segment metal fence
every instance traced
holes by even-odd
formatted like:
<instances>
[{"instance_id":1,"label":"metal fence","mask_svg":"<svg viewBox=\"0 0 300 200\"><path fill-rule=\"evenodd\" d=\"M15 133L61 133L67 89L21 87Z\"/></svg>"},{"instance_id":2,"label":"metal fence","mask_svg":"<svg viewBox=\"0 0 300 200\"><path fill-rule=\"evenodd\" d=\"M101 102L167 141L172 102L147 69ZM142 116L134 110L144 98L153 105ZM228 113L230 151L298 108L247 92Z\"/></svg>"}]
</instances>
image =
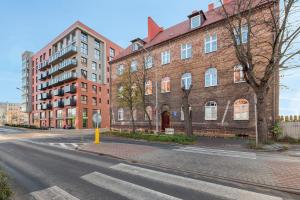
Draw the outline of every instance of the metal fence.
<instances>
[{"instance_id":1,"label":"metal fence","mask_svg":"<svg viewBox=\"0 0 300 200\"><path fill-rule=\"evenodd\" d=\"M300 140L300 122L294 122L282 121L280 124L283 132L282 137L289 137Z\"/></svg>"}]
</instances>

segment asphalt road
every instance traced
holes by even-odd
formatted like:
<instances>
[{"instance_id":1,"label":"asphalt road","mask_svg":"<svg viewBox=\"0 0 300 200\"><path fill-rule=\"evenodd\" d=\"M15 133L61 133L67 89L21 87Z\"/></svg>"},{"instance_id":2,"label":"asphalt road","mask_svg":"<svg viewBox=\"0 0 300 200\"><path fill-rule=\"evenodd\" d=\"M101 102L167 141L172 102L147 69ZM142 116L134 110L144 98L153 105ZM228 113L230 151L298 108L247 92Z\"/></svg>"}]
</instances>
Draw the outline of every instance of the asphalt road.
<instances>
[{"instance_id":1,"label":"asphalt road","mask_svg":"<svg viewBox=\"0 0 300 200\"><path fill-rule=\"evenodd\" d=\"M238 186L233 186L229 183L221 184L216 181L212 181L193 179L189 179L189 175L174 174L174 172L157 169L145 166L139 166L131 163L127 163L122 160L80 152L73 150L67 150L33 142L18 141L14 142L0 143L0 166L10 175L15 194L15 199L19 200L33 199L33 195L36 199L46 200L50 199L93 200L106 200L110 199L114 200L131 199L143 200L144 199L170 199L175 200L179 199L198 200L227 199L228 195L242 195L241 199L255 199L278 200L282 198L266 196L261 196L262 191L249 188L252 192L242 189L240 191ZM271 194L267 190L265 193Z\"/></svg>"},{"instance_id":2,"label":"asphalt road","mask_svg":"<svg viewBox=\"0 0 300 200\"><path fill-rule=\"evenodd\" d=\"M3 134L1 135L15 134L27 132L29 131L25 129L21 129L10 127L1 127L0 125L0 135Z\"/></svg>"}]
</instances>

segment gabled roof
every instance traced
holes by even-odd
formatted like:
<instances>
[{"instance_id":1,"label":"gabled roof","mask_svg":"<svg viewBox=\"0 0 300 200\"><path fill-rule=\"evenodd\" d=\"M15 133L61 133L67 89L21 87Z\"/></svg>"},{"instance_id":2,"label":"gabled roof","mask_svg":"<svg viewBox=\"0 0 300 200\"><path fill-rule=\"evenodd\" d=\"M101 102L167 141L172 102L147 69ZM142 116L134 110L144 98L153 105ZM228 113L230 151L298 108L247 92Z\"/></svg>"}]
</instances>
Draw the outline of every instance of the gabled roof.
<instances>
[{"instance_id":1,"label":"gabled roof","mask_svg":"<svg viewBox=\"0 0 300 200\"><path fill-rule=\"evenodd\" d=\"M225 19L225 17L221 14L222 8L223 7L219 7L212 10L204 12L200 11L199 12L199 13L204 15L206 19L200 27L195 29L191 29L190 26L190 20L188 19L180 23L166 29L157 34L157 36L150 41L149 41L148 37L142 40L146 42L143 48L148 48L159 44L183 35L198 29L201 29L207 26L215 23ZM111 63L116 62L116 61L139 51L132 52L132 45L130 45L116 56ZM234 15L236 11L235 11L234 7L235 3L235 0L233 0L229 3L224 5L226 10L230 15ZM255 7L263 5L267 3L272 2L272 0L253 0L253 7Z\"/></svg>"}]
</instances>

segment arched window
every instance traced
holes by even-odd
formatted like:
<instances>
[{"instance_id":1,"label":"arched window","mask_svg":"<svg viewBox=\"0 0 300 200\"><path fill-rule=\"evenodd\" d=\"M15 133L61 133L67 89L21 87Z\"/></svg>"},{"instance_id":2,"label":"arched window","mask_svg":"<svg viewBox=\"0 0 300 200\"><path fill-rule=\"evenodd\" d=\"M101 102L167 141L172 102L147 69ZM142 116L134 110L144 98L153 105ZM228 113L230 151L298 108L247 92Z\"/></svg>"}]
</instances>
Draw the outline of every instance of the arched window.
<instances>
[{"instance_id":1,"label":"arched window","mask_svg":"<svg viewBox=\"0 0 300 200\"><path fill-rule=\"evenodd\" d=\"M191 73L185 73L182 75L181 82L181 87L185 89L186 90L190 89L190 87L192 83L192 77Z\"/></svg>"},{"instance_id":2,"label":"arched window","mask_svg":"<svg viewBox=\"0 0 300 200\"><path fill-rule=\"evenodd\" d=\"M123 119L124 121L124 109L123 108L119 108L118 111L118 120L122 121Z\"/></svg>"},{"instance_id":3,"label":"arched window","mask_svg":"<svg viewBox=\"0 0 300 200\"><path fill-rule=\"evenodd\" d=\"M249 120L249 102L245 99L239 99L234 102L234 120Z\"/></svg>"},{"instance_id":4,"label":"arched window","mask_svg":"<svg viewBox=\"0 0 300 200\"><path fill-rule=\"evenodd\" d=\"M151 95L152 93L152 82L153 81L150 80L146 81L145 86L145 95Z\"/></svg>"},{"instance_id":5,"label":"arched window","mask_svg":"<svg viewBox=\"0 0 300 200\"><path fill-rule=\"evenodd\" d=\"M244 77L244 73L243 68L241 65L238 65L234 67L234 83L244 82L245 81Z\"/></svg>"},{"instance_id":6,"label":"arched window","mask_svg":"<svg viewBox=\"0 0 300 200\"><path fill-rule=\"evenodd\" d=\"M216 86L217 84L217 69L215 68L209 68L205 73L205 87Z\"/></svg>"},{"instance_id":7,"label":"arched window","mask_svg":"<svg viewBox=\"0 0 300 200\"><path fill-rule=\"evenodd\" d=\"M183 105L181 108L181 113L180 117L183 122L185 118L184 119L184 114ZM192 109L191 104L189 107L189 110L191 113Z\"/></svg>"},{"instance_id":8,"label":"arched window","mask_svg":"<svg viewBox=\"0 0 300 200\"><path fill-rule=\"evenodd\" d=\"M170 92L170 78L168 77L164 77L161 82L161 92L163 93Z\"/></svg>"},{"instance_id":9,"label":"arched window","mask_svg":"<svg viewBox=\"0 0 300 200\"><path fill-rule=\"evenodd\" d=\"M214 101L210 101L206 103L205 106L205 120L217 120L217 103Z\"/></svg>"},{"instance_id":10,"label":"arched window","mask_svg":"<svg viewBox=\"0 0 300 200\"><path fill-rule=\"evenodd\" d=\"M151 121L152 119L152 107L151 106L147 106L146 109L146 111L150 118ZM148 118L145 112L145 120L148 120Z\"/></svg>"}]
</instances>

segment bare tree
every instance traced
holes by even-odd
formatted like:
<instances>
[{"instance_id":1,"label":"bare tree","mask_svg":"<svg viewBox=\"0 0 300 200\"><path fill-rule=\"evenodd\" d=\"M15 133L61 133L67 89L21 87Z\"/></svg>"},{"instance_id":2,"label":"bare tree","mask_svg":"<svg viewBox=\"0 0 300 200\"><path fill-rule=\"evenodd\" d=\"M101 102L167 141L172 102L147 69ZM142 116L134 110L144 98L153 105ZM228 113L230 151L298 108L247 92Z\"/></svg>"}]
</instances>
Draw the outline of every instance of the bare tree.
<instances>
[{"instance_id":1,"label":"bare tree","mask_svg":"<svg viewBox=\"0 0 300 200\"><path fill-rule=\"evenodd\" d=\"M227 46L234 49L236 58L243 68L244 78L248 84L253 90L256 95L257 101L257 121L258 139L259 143L265 143L268 139L268 126L266 113L267 101L267 97L273 85L278 84L278 75L280 71L298 67L293 64L293 60L300 54L299 46L295 45L297 40L299 39L300 31L299 21L292 18L299 11L297 6L298 0L233 0L229 3L225 4L219 0L222 6L219 12L225 19L229 42ZM278 6L282 6L282 9Z\"/></svg>"},{"instance_id":2,"label":"bare tree","mask_svg":"<svg viewBox=\"0 0 300 200\"><path fill-rule=\"evenodd\" d=\"M122 108L126 108L128 109L130 113L131 121L132 132L134 133L136 132L136 128L135 119L134 113L137 107L141 102L141 98L137 89L136 83L134 77L136 77L132 74L136 73L131 70L130 65L127 64L124 70L124 73L121 75L120 80L121 83L118 88L118 103Z\"/></svg>"},{"instance_id":3,"label":"bare tree","mask_svg":"<svg viewBox=\"0 0 300 200\"><path fill-rule=\"evenodd\" d=\"M189 88L187 88L183 86L182 89L183 93L182 100L182 107L184 114L184 122L185 132L187 136L191 136L193 135L192 124L192 112L190 108L189 100L189 96L192 88L192 85L190 85Z\"/></svg>"}]
</instances>

